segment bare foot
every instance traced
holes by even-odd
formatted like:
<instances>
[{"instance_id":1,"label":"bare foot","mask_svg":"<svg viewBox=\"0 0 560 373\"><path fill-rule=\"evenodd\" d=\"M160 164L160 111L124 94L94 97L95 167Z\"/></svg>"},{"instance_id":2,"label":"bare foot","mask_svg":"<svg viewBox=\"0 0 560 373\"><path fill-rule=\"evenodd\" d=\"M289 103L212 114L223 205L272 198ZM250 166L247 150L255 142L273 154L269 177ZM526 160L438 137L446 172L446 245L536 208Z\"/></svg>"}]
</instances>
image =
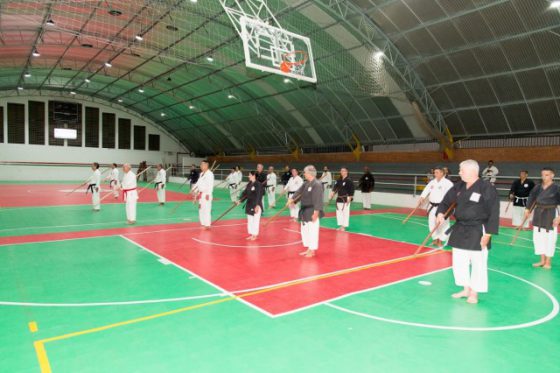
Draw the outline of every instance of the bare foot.
<instances>
[{"instance_id":1,"label":"bare foot","mask_svg":"<svg viewBox=\"0 0 560 373\"><path fill-rule=\"evenodd\" d=\"M311 258L315 256L315 252L314 250L310 250L306 253L305 257L307 258Z\"/></svg>"},{"instance_id":2,"label":"bare foot","mask_svg":"<svg viewBox=\"0 0 560 373\"><path fill-rule=\"evenodd\" d=\"M473 304L477 304L478 302L478 297L473 295L472 295L467 298L467 303Z\"/></svg>"},{"instance_id":3,"label":"bare foot","mask_svg":"<svg viewBox=\"0 0 560 373\"><path fill-rule=\"evenodd\" d=\"M537 267L541 267L545 265L545 263L543 262L538 262L531 265L536 268Z\"/></svg>"},{"instance_id":4,"label":"bare foot","mask_svg":"<svg viewBox=\"0 0 560 373\"><path fill-rule=\"evenodd\" d=\"M452 294L452 297L456 299L467 297L469 297L469 292L466 290L465 290Z\"/></svg>"},{"instance_id":5,"label":"bare foot","mask_svg":"<svg viewBox=\"0 0 560 373\"><path fill-rule=\"evenodd\" d=\"M247 240L251 240L252 236L249 236L245 239Z\"/></svg>"},{"instance_id":6,"label":"bare foot","mask_svg":"<svg viewBox=\"0 0 560 373\"><path fill-rule=\"evenodd\" d=\"M301 256L307 255L307 254L309 250L305 250L307 251L300 252L299 255L303 255Z\"/></svg>"},{"instance_id":7,"label":"bare foot","mask_svg":"<svg viewBox=\"0 0 560 373\"><path fill-rule=\"evenodd\" d=\"M210 226L205 226L204 225L203 230L210 230Z\"/></svg>"},{"instance_id":8,"label":"bare foot","mask_svg":"<svg viewBox=\"0 0 560 373\"><path fill-rule=\"evenodd\" d=\"M257 239L257 236L251 236L249 239L249 240L254 241Z\"/></svg>"},{"instance_id":9,"label":"bare foot","mask_svg":"<svg viewBox=\"0 0 560 373\"><path fill-rule=\"evenodd\" d=\"M541 267L544 269L551 269L551 265L550 264L546 264Z\"/></svg>"},{"instance_id":10,"label":"bare foot","mask_svg":"<svg viewBox=\"0 0 560 373\"><path fill-rule=\"evenodd\" d=\"M341 226L342 227L337 228L338 231L345 231L345 227Z\"/></svg>"},{"instance_id":11,"label":"bare foot","mask_svg":"<svg viewBox=\"0 0 560 373\"><path fill-rule=\"evenodd\" d=\"M132 221L128 220L127 223L127 224L132 225L136 223L136 221Z\"/></svg>"}]
</instances>

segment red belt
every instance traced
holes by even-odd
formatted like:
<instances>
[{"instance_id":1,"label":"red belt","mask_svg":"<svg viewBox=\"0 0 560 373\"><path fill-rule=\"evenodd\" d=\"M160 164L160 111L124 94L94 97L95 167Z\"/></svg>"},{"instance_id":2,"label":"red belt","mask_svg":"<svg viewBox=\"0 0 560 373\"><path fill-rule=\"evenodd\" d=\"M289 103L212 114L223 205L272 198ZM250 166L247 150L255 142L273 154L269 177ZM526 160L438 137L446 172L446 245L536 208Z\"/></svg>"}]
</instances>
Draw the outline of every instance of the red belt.
<instances>
[{"instance_id":1,"label":"red belt","mask_svg":"<svg viewBox=\"0 0 560 373\"><path fill-rule=\"evenodd\" d=\"M123 200L126 200L127 192L129 192L137 189L136 186L135 188L127 189L123 189Z\"/></svg>"}]
</instances>

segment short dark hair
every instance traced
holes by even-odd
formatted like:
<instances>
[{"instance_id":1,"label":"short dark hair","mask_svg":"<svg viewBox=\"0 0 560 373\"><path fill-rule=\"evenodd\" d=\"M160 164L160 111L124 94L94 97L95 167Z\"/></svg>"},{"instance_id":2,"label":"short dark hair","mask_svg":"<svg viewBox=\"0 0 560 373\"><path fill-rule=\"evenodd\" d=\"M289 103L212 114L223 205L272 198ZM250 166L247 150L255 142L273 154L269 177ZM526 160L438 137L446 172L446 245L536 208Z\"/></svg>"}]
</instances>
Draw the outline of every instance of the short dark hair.
<instances>
[{"instance_id":1,"label":"short dark hair","mask_svg":"<svg viewBox=\"0 0 560 373\"><path fill-rule=\"evenodd\" d=\"M116 163L112 163L113 166L118 167Z\"/></svg>"},{"instance_id":2,"label":"short dark hair","mask_svg":"<svg viewBox=\"0 0 560 373\"><path fill-rule=\"evenodd\" d=\"M432 169L435 171L435 170L439 170L443 172L444 172L444 167L442 166L436 166Z\"/></svg>"},{"instance_id":3,"label":"short dark hair","mask_svg":"<svg viewBox=\"0 0 560 373\"><path fill-rule=\"evenodd\" d=\"M545 167L540 171L549 171L553 173L554 175L555 173L554 169L553 169L549 167Z\"/></svg>"},{"instance_id":4,"label":"short dark hair","mask_svg":"<svg viewBox=\"0 0 560 373\"><path fill-rule=\"evenodd\" d=\"M526 173L528 176L529 172L526 170L521 170L520 172Z\"/></svg>"},{"instance_id":5,"label":"short dark hair","mask_svg":"<svg viewBox=\"0 0 560 373\"><path fill-rule=\"evenodd\" d=\"M257 172L253 170L248 172L250 173L249 174L252 176L256 176Z\"/></svg>"},{"instance_id":6,"label":"short dark hair","mask_svg":"<svg viewBox=\"0 0 560 373\"><path fill-rule=\"evenodd\" d=\"M96 169L99 169L99 163L97 162L93 162L93 166L94 165Z\"/></svg>"}]
</instances>

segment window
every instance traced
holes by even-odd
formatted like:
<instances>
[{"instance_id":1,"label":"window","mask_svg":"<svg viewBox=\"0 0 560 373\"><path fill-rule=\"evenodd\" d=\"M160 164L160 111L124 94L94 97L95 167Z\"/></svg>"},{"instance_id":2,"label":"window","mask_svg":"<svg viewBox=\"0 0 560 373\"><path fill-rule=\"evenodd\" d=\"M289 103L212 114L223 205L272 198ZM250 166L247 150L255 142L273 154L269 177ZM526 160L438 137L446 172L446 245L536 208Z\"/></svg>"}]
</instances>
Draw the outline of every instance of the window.
<instances>
[{"instance_id":1,"label":"window","mask_svg":"<svg viewBox=\"0 0 560 373\"><path fill-rule=\"evenodd\" d=\"M28 101L28 120L29 140L29 144L45 145L45 103L37 101Z\"/></svg>"},{"instance_id":2,"label":"window","mask_svg":"<svg viewBox=\"0 0 560 373\"><path fill-rule=\"evenodd\" d=\"M154 134L149 134L148 137L148 150L153 151L159 151L160 149L160 135Z\"/></svg>"},{"instance_id":3,"label":"window","mask_svg":"<svg viewBox=\"0 0 560 373\"><path fill-rule=\"evenodd\" d=\"M7 112L8 116L7 120L8 130L8 143L23 144L25 143L25 104L16 104L8 103Z\"/></svg>"},{"instance_id":4,"label":"window","mask_svg":"<svg viewBox=\"0 0 560 373\"><path fill-rule=\"evenodd\" d=\"M99 148L99 108L87 107L85 109L85 146L88 147Z\"/></svg>"},{"instance_id":5,"label":"window","mask_svg":"<svg viewBox=\"0 0 560 373\"><path fill-rule=\"evenodd\" d=\"M2 107L0 107L0 142L4 143L4 108Z\"/></svg>"},{"instance_id":6,"label":"window","mask_svg":"<svg viewBox=\"0 0 560 373\"><path fill-rule=\"evenodd\" d=\"M75 140L67 140L69 146L81 146L81 111L82 107L81 104L71 102L49 101L48 105L49 115L49 145L60 146L64 145L64 139L56 139L54 136L54 128L63 128L76 129L78 133L78 138Z\"/></svg>"},{"instance_id":7,"label":"window","mask_svg":"<svg viewBox=\"0 0 560 373\"><path fill-rule=\"evenodd\" d=\"M144 126L139 126L135 125L134 128L134 150L145 150L146 146L146 127Z\"/></svg>"},{"instance_id":8,"label":"window","mask_svg":"<svg viewBox=\"0 0 560 373\"><path fill-rule=\"evenodd\" d=\"M116 115L112 113L102 113L102 147L105 148L111 148L111 149L115 148L116 122Z\"/></svg>"},{"instance_id":9,"label":"window","mask_svg":"<svg viewBox=\"0 0 560 373\"><path fill-rule=\"evenodd\" d=\"M119 118L118 123L118 149L131 149L131 120L129 119Z\"/></svg>"}]
</instances>

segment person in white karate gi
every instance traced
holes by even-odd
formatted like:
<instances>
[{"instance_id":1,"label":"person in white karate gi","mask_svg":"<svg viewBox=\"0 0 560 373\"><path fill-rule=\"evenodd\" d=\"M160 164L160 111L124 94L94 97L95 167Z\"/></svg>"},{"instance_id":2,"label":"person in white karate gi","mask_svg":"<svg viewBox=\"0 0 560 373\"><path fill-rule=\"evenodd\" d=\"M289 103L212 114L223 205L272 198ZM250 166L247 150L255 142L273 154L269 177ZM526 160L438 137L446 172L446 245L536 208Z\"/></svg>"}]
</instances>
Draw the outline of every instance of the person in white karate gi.
<instances>
[{"instance_id":1,"label":"person in white karate gi","mask_svg":"<svg viewBox=\"0 0 560 373\"><path fill-rule=\"evenodd\" d=\"M452 188L453 184L450 180L446 178L442 167L434 167L434 178L427 185L424 189L420 197L420 205L424 204L428 197L429 203L427 210L428 214L429 229L430 233L436 226L436 214L437 208L443 199L448 190ZM449 221L447 218L444 223L439 226L432 235L433 245L442 248L449 237L446 233L449 228Z\"/></svg>"},{"instance_id":2,"label":"person in white karate gi","mask_svg":"<svg viewBox=\"0 0 560 373\"><path fill-rule=\"evenodd\" d=\"M109 185L115 199L118 199L120 186L119 185L119 172L118 167L116 163L113 163L111 167L112 167L112 169L110 173L105 179L105 180L109 180Z\"/></svg>"},{"instance_id":3,"label":"person in white karate gi","mask_svg":"<svg viewBox=\"0 0 560 373\"><path fill-rule=\"evenodd\" d=\"M303 184L303 180L299 175L297 169L293 168L291 171L291 177L285 186L283 191L287 193L287 198L289 199L293 198L293 195L300 189ZM299 202L290 204L289 209L290 213L290 217L294 222L298 220L299 208L300 204Z\"/></svg>"},{"instance_id":4,"label":"person in white karate gi","mask_svg":"<svg viewBox=\"0 0 560 373\"><path fill-rule=\"evenodd\" d=\"M164 206L166 199L165 184L166 186L166 170L164 169L163 168L162 164L158 164L157 167L157 172L156 177L154 181L154 188L156 189L158 201L160 206Z\"/></svg>"},{"instance_id":5,"label":"person in white karate gi","mask_svg":"<svg viewBox=\"0 0 560 373\"><path fill-rule=\"evenodd\" d=\"M121 187L120 187L123 192L123 198L125 202L125 206L127 222L129 224L136 224L136 210L138 197L137 188L137 178L136 174L132 171L131 166L128 162L123 165L123 178L121 182Z\"/></svg>"},{"instance_id":6,"label":"person in white karate gi","mask_svg":"<svg viewBox=\"0 0 560 373\"><path fill-rule=\"evenodd\" d=\"M86 190L86 195L89 190L92 194L92 204L94 212L100 212L100 199L101 177L101 173L99 169L99 163L93 162L91 166L93 172L90 178L88 186Z\"/></svg>"},{"instance_id":7,"label":"person in white karate gi","mask_svg":"<svg viewBox=\"0 0 560 373\"><path fill-rule=\"evenodd\" d=\"M210 229L211 225L211 213L213 196L214 180L214 174L209 168L209 163L206 161L202 161L200 165L201 173L196 183L192 188L193 198L199 202L199 218L201 226L206 230Z\"/></svg>"},{"instance_id":8,"label":"person in white karate gi","mask_svg":"<svg viewBox=\"0 0 560 373\"><path fill-rule=\"evenodd\" d=\"M266 191L268 202L269 209L270 208L275 208L276 202L276 192L277 180L277 176L274 170L274 167L271 166L268 168L268 172L266 180Z\"/></svg>"}]
</instances>

